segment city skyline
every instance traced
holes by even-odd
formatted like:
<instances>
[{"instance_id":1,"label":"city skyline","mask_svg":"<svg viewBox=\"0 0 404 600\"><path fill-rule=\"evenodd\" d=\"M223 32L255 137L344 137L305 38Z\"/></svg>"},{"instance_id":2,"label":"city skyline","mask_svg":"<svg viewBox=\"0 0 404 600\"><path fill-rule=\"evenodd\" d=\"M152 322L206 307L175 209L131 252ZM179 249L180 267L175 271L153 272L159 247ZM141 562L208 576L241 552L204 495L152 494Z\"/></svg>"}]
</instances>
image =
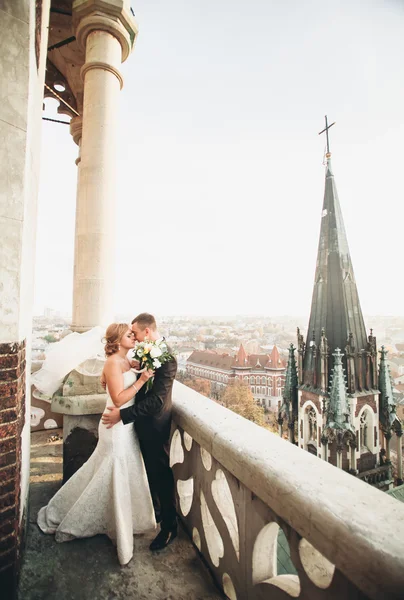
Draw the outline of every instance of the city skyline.
<instances>
[{"instance_id":1,"label":"city skyline","mask_svg":"<svg viewBox=\"0 0 404 600\"><path fill-rule=\"evenodd\" d=\"M175 2L168 7L161 2L150 6L143 0L135 5L140 34L132 61L123 66L125 85L121 99L118 158L116 280L114 284L116 313L148 311L158 314L221 315L308 315L311 303L324 187L323 155L325 140L318 136L326 115L337 124L330 132L333 166L364 315L402 315L398 261L403 207L396 197L400 188L403 84L400 60L404 47L401 33L404 8L394 0L366 5L358 0L325 6L318 0L276 6L253 0L246 14L240 2L207 3L203 13L195 2ZM35 313L49 305L65 312L71 311L77 150L65 125L43 124L42 168L36 270ZM242 44L233 31L243 31ZM149 293L149 279L158 279Z\"/></svg>"}]
</instances>

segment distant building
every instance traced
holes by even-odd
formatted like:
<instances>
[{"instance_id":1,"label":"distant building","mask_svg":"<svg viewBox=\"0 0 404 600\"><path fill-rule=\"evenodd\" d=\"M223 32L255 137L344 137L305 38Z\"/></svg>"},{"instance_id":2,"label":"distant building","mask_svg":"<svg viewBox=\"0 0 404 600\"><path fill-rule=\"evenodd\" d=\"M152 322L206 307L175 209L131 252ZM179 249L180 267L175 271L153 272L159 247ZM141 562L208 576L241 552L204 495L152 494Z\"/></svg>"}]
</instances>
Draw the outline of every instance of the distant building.
<instances>
[{"instance_id":1,"label":"distant building","mask_svg":"<svg viewBox=\"0 0 404 600\"><path fill-rule=\"evenodd\" d=\"M239 381L249 386L254 397L265 408L276 411L283 392L285 376L285 363L281 357L275 345L270 354L247 354L242 343L236 356L225 353L219 353L215 351L194 351L187 361L186 372L190 375L211 381L212 396L219 392L232 382Z\"/></svg>"}]
</instances>

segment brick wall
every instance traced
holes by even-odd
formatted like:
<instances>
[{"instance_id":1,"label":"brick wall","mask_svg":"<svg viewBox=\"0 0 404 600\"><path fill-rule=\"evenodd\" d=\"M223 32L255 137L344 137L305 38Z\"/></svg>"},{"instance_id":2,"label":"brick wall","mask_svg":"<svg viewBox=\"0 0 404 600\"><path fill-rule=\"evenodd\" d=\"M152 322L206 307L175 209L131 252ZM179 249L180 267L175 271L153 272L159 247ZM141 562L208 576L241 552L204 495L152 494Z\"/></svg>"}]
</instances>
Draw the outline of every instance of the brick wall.
<instances>
[{"instance_id":1,"label":"brick wall","mask_svg":"<svg viewBox=\"0 0 404 600\"><path fill-rule=\"evenodd\" d=\"M0 588L4 594L4 598L12 597L17 572L21 538L20 513L21 448L21 433L25 420L25 341L18 343L0 343Z\"/></svg>"},{"instance_id":2,"label":"brick wall","mask_svg":"<svg viewBox=\"0 0 404 600\"><path fill-rule=\"evenodd\" d=\"M301 395L300 402L300 407L303 407L304 403L309 400L313 402L321 416L322 412L320 400L319 396L310 392L304 390Z\"/></svg>"},{"instance_id":3,"label":"brick wall","mask_svg":"<svg viewBox=\"0 0 404 600\"><path fill-rule=\"evenodd\" d=\"M366 405L367 405L372 408L373 412L376 413L377 411L377 407L376 402L373 395L371 396L367 395L369 396L359 396L357 399L356 409L355 413L355 417L357 417L362 408Z\"/></svg>"}]
</instances>

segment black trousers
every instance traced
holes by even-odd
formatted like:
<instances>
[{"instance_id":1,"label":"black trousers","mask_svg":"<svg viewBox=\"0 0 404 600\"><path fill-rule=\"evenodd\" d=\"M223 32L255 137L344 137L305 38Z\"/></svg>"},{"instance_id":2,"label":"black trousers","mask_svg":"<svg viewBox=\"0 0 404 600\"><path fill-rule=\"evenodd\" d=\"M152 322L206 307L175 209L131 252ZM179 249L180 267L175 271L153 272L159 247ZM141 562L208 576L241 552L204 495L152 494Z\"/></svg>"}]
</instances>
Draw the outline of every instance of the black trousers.
<instances>
[{"instance_id":1,"label":"black trousers","mask_svg":"<svg viewBox=\"0 0 404 600\"><path fill-rule=\"evenodd\" d=\"M161 519L161 529L165 531L171 531L177 527L176 514L175 487L173 474L169 464L169 457L164 444L159 441L140 440L140 445L149 482L154 507L156 512L160 511Z\"/></svg>"}]
</instances>

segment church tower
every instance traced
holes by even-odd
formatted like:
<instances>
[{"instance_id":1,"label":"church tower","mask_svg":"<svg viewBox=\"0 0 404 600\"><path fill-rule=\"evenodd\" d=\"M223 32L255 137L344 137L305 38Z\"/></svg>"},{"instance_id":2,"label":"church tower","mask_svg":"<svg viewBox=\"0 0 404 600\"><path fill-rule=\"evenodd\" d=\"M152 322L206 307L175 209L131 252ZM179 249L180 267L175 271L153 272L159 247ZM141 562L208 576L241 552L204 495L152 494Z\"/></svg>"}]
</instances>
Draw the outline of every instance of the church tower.
<instances>
[{"instance_id":1,"label":"church tower","mask_svg":"<svg viewBox=\"0 0 404 600\"><path fill-rule=\"evenodd\" d=\"M371 331L367 336L334 177L328 140L328 125L326 120L327 143L325 189L321 220L321 227L308 332L306 342L298 330L298 407L297 428L295 441L299 447L312 453L343 469L361 473L376 468L379 462L379 401L376 340Z\"/></svg>"}]
</instances>

